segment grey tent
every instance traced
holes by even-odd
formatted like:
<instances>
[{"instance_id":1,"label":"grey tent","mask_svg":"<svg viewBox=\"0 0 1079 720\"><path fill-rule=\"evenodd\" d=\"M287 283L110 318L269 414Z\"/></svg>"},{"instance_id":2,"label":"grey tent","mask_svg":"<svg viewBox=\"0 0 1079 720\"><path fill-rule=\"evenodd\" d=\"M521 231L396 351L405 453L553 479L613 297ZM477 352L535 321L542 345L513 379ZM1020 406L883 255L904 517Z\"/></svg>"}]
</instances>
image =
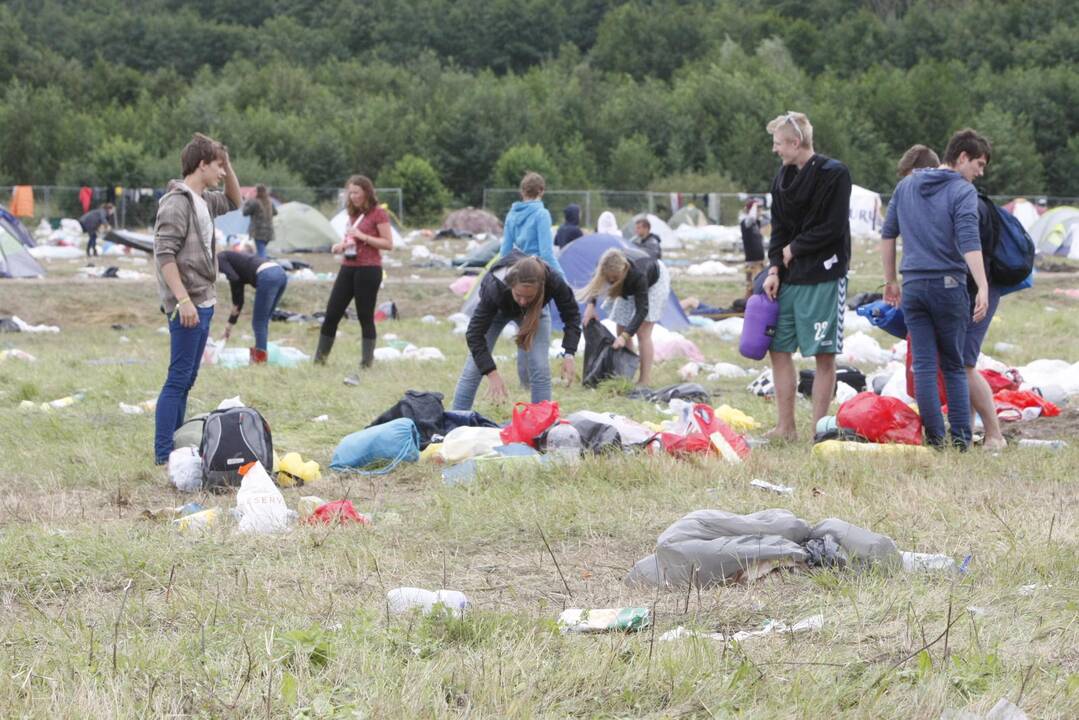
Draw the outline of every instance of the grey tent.
<instances>
[{"instance_id":1,"label":"grey tent","mask_svg":"<svg viewBox=\"0 0 1079 720\"><path fill-rule=\"evenodd\" d=\"M43 277L46 273L35 258L31 256L26 246L4 225L0 225L0 278L18 278Z\"/></svg>"},{"instance_id":2,"label":"grey tent","mask_svg":"<svg viewBox=\"0 0 1079 720\"><path fill-rule=\"evenodd\" d=\"M289 202L278 207L278 214L274 218L274 239L268 246L269 251L276 254L299 252L329 252L333 245L340 240L329 220L318 210L306 204L295 202Z\"/></svg>"}]
</instances>

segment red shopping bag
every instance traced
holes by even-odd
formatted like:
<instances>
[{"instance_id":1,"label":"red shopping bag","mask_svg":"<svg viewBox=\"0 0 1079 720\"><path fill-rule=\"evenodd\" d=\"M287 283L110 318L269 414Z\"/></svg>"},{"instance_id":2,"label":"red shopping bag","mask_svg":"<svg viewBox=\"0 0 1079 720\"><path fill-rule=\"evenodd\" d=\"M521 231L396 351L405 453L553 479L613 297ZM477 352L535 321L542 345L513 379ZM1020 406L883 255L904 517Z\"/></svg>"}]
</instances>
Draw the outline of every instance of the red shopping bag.
<instances>
[{"instance_id":1,"label":"red shopping bag","mask_svg":"<svg viewBox=\"0 0 1079 720\"><path fill-rule=\"evenodd\" d=\"M500 436L504 444L519 443L524 443L534 448L537 448L536 439L559 419L559 407L557 402L549 401L542 401L538 403L529 403L519 402L514 405L512 422L501 430Z\"/></svg>"},{"instance_id":2,"label":"red shopping bag","mask_svg":"<svg viewBox=\"0 0 1079 720\"><path fill-rule=\"evenodd\" d=\"M915 445L922 445L922 424L920 416L912 409L896 398L877 395L871 392L862 392L841 405L836 416L837 424L841 427L853 430L873 443L895 443Z\"/></svg>"},{"instance_id":3,"label":"red shopping bag","mask_svg":"<svg viewBox=\"0 0 1079 720\"><path fill-rule=\"evenodd\" d=\"M994 401L1011 405L1021 409L1032 407L1040 407L1042 417L1052 417L1060 415L1060 411L1057 406L1033 392L1013 390L1002 390L994 394Z\"/></svg>"}]
</instances>

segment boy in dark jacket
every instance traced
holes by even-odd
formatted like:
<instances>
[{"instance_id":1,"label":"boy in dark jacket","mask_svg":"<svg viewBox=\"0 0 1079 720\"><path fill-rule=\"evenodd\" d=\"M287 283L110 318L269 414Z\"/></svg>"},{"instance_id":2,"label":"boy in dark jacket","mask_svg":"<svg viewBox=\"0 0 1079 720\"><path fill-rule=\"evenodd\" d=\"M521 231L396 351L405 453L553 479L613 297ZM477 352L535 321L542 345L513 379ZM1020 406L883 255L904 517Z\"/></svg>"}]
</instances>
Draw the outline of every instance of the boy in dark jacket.
<instances>
[{"instance_id":1,"label":"boy in dark jacket","mask_svg":"<svg viewBox=\"0 0 1079 720\"><path fill-rule=\"evenodd\" d=\"M580 227L580 207L575 204L570 204L564 210L564 218L565 222L559 228L554 239L554 245L559 248L563 248L584 234Z\"/></svg>"},{"instance_id":2,"label":"boy in dark jacket","mask_svg":"<svg viewBox=\"0 0 1079 720\"><path fill-rule=\"evenodd\" d=\"M105 202L101 207L87 212L79 218L79 222L84 232L88 233L89 238L86 249L87 257L98 255L96 244L98 229L102 226L115 226L115 219L114 204Z\"/></svg>"},{"instance_id":3,"label":"boy in dark jacket","mask_svg":"<svg viewBox=\"0 0 1079 720\"><path fill-rule=\"evenodd\" d=\"M157 402L154 449L156 464L165 464L173 447L173 435L184 421L188 394L195 381L208 336L216 302L217 265L213 218L239 207L242 198L239 183L230 164L227 147L201 134L196 134L181 153L183 180L172 181L166 194L160 199L154 230L154 251L159 294L162 308L168 318L171 348L167 377ZM226 192L213 191L224 179Z\"/></svg>"},{"instance_id":4,"label":"boy in dark jacket","mask_svg":"<svg viewBox=\"0 0 1079 720\"><path fill-rule=\"evenodd\" d=\"M842 324L845 310L846 278L850 255L849 206L852 181L847 167L838 161L816 153L812 143L812 125L804 114L791 111L768 122L767 129L773 137L773 150L783 162L772 184L772 233L768 249L769 267L763 290L780 304L779 317L770 352L778 413L778 425L770 434L781 439L796 439L794 408L796 385L796 374L792 355L797 349L805 357L815 356L816 369L812 392L813 425L828 412L835 390L835 355L842 351Z\"/></svg>"}]
</instances>

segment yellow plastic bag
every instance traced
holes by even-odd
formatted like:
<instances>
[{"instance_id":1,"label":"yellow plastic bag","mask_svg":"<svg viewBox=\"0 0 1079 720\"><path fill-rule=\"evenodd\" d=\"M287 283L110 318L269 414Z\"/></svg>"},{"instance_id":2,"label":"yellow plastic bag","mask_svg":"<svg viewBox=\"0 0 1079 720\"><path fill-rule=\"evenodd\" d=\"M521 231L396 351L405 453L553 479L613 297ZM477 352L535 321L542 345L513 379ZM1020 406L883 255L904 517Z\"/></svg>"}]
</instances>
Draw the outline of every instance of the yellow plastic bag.
<instances>
[{"instance_id":1,"label":"yellow plastic bag","mask_svg":"<svg viewBox=\"0 0 1079 720\"><path fill-rule=\"evenodd\" d=\"M441 453L442 443L430 443L425 449L421 451L419 459L420 462L427 462L439 463L444 462Z\"/></svg>"},{"instance_id":2,"label":"yellow plastic bag","mask_svg":"<svg viewBox=\"0 0 1079 720\"><path fill-rule=\"evenodd\" d=\"M281 487L288 487L301 486L315 482L321 479L321 472L319 464L315 460L304 461L298 452L290 452L280 459L278 464L277 484Z\"/></svg>"},{"instance_id":3,"label":"yellow plastic bag","mask_svg":"<svg viewBox=\"0 0 1079 720\"><path fill-rule=\"evenodd\" d=\"M728 405L724 404L715 409L716 416L736 432L741 433L758 428L760 425L755 419L741 411Z\"/></svg>"},{"instance_id":4,"label":"yellow plastic bag","mask_svg":"<svg viewBox=\"0 0 1079 720\"><path fill-rule=\"evenodd\" d=\"M893 455L910 454L921 454L928 453L929 449L922 446L893 443L889 444L865 443L832 440L828 440L814 445L812 452L816 457L833 457L848 453L869 454L889 454Z\"/></svg>"}]
</instances>

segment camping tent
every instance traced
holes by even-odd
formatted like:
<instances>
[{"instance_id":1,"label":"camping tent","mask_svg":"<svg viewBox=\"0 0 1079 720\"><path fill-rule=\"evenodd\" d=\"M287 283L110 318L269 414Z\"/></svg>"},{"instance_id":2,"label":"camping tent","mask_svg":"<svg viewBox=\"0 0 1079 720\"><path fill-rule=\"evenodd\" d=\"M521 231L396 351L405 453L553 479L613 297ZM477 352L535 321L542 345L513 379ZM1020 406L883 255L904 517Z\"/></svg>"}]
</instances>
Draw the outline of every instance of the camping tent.
<instances>
[{"instance_id":1,"label":"camping tent","mask_svg":"<svg viewBox=\"0 0 1079 720\"><path fill-rule=\"evenodd\" d=\"M215 230L220 231L227 240L228 236L247 234L250 226L250 216L244 215L241 207L219 216L214 219ZM254 198L255 187L242 187L241 192L245 200ZM277 199L271 196L270 200L275 208L280 208L281 204Z\"/></svg>"},{"instance_id":2,"label":"camping tent","mask_svg":"<svg viewBox=\"0 0 1079 720\"><path fill-rule=\"evenodd\" d=\"M340 240L327 218L314 208L303 203L289 202L278 207L278 214L274 219L274 240L267 247L268 251L276 254L295 252L329 252L332 246Z\"/></svg>"},{"instance_id":3,"label":"camping tent","mask_svg":"<svg viewBox=\"0 0 1079 720\"><path fill-rule=\"evenodd\" d=\"M558 258L569 284L577 291L586 286L594 273L601 255L609 248L626 248L626 244L617 236L600 234L590 234L581 237L565 247ZM672 288L660 323L669 330L679 330L689 327L690 324ZM552 315L552 326L557 329L562 329L561 319L555 311ZM605 316L601 308L597 308L601 319ZM582 314L585 307L581 304Z\"/></svg>"},{"instance_id":4,"label":"camping tent","mask_svg":"<svg viewBox=\"0 0 1079 720\"><path fill-rule=\"evenodd\" d=\"M683 225L688 225L702 227L712 223L703 211L692 205L687 205L673 214L668 222L668 226L676 230Z\"/></svg>"},{"instance_id":5,"label":"camping tent","mask_svg":"<svg viewBox=\"0 0 1079 720\"><path fill-rule=\"evenodd\" d=\"M682 242L667 223L654 214L649 213L636 215L622 227L623 240L629 240L636 235L635 225L637 220L646 217L649 221L651 228L651 232L659 237L663 249L671 248L677 249L682 247Z\"/></svg>"},{"instance_id":6,"label":"camping tent","mask_svg":"<svg viewBox=\"0 0 1079 720\"><path fill-rule=\"evenodd\" d=\"M0 207L0 229L5 231L26 247L34 247L36 244L32 236L22 223L21 221L4 209Z\"/></svg>"},{"instance_id":7,"label":"camping tent","mask_svg":"<svg viewBox=\"0 0 1079 720\"><path fill-rule=\"evenodd\" d=\"M484 232L501 237L503 229L500 220L493 214L486 210L469 207L451 212L442 223L442 228L465 232L476 235Z\"/></svg>"},{"instance_id":8,"label":"camping tent","mask_svg":"<svg viewBox=\"0 0 1079 720\"><path fill-rule=\"evenodd\" d=\"M45 273L42 267L30 254L26 246L9 230L6 224L0 224L0 278L12 278L43 277Z\"/></svg>"},{"instance_id":9,"label":"camping tent","mask_svg":"<svg viewBox=\"0 0 1079 720\"><path fill-rule=\"evenodd\" d=\"M877 193L856 185L852 185L849 207L850 230L852 237L867 236L880 232L883 223L881 196Z\"/></svg>"},{"instance_id":10,"label":"camping tent","mask_svg":"<svg viewBox=\"0 0 1079 720\"><path fill-rule=\"evenodd\" d=\"M347 210L342 209L329 221L335 233L335 243L344 237L348 224L348 215ZM402 236L396 223L391 214L391 235L395 247L400 247L405 244Z\"/></svg>"},{"instance_id":11,"label":"camping tent","mask_svg":"<svg viewBox=\"0 0 1079 720\"><path fill-rule=\"evenodd\" d=\"M1079 242L1075 242L1079 233L1079 208L1070 206L1061 206L1048 211L1028 230L1039 254L1079 258Z\"/></svg>"}]
</instances>

